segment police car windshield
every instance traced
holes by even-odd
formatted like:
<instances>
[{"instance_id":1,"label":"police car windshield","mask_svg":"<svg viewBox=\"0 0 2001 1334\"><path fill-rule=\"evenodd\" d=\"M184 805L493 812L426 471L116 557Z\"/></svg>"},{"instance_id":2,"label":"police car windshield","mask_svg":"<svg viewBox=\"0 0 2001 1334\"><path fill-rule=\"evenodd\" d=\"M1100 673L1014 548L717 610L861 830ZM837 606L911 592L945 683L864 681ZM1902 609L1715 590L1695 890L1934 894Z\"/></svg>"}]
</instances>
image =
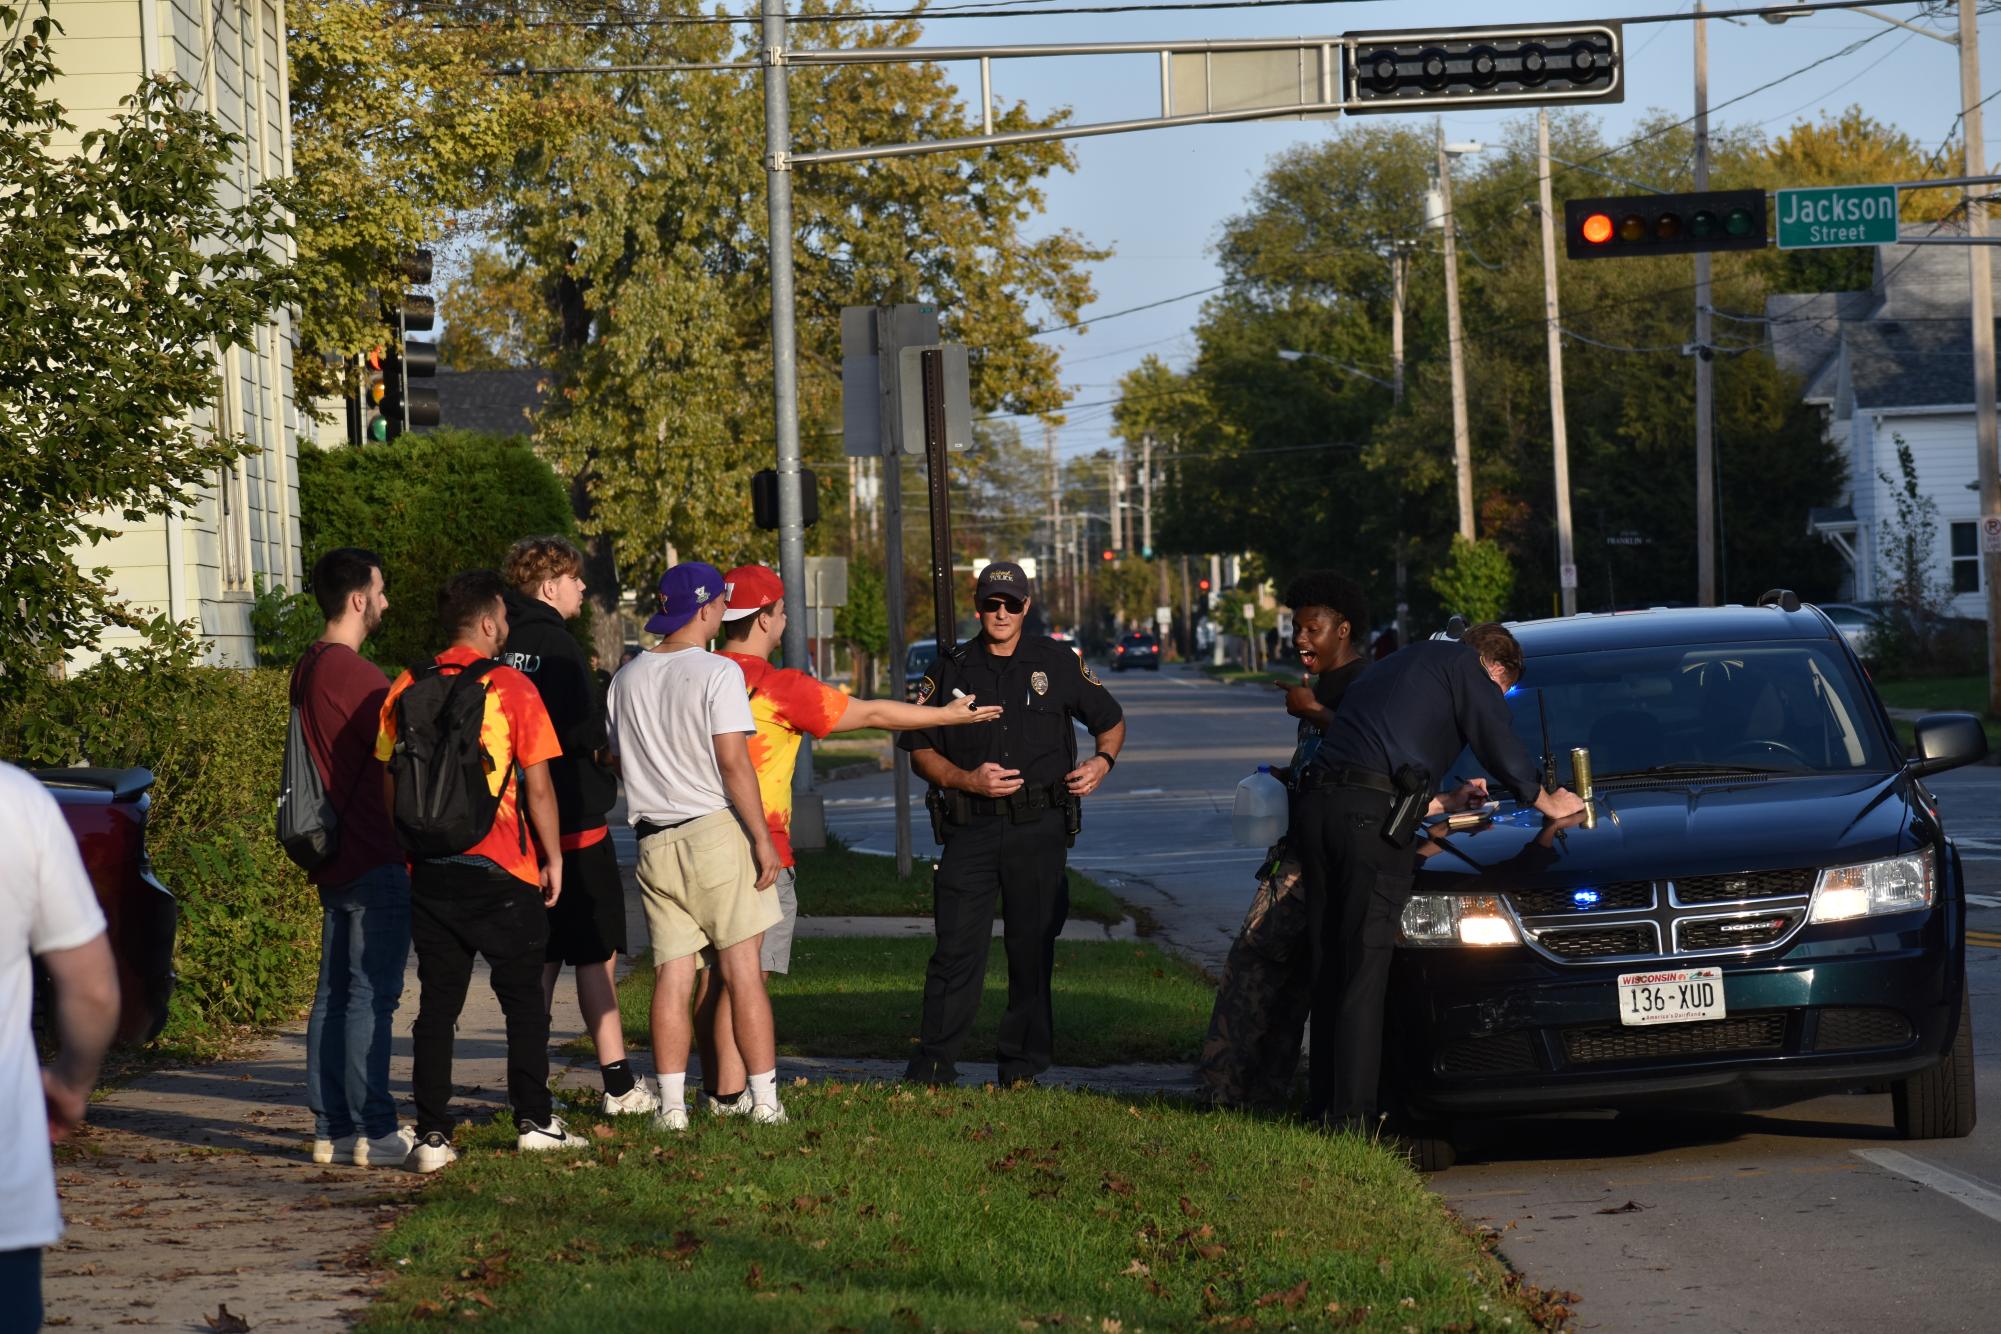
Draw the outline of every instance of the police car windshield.
<instances>
[{"instance_id":1,"label":"police car windshield","mask_svg":"<svg viewBox=\"0 0 2001 1334\"><path fill-rule=\"evenodd\" d=\"M1715 770L1788 774L1891 770L1896 764L1865 686L1830 642L1678 646L1529 658L1523 680L1509 696L1514 728L1532 756L1543 756L1545 725L1559 783L1571 784L1570 750L1588 748L1594 777ZM1467 751L1452 772L1462 778L1485 772Z\"/></svg>"}]
</instances>

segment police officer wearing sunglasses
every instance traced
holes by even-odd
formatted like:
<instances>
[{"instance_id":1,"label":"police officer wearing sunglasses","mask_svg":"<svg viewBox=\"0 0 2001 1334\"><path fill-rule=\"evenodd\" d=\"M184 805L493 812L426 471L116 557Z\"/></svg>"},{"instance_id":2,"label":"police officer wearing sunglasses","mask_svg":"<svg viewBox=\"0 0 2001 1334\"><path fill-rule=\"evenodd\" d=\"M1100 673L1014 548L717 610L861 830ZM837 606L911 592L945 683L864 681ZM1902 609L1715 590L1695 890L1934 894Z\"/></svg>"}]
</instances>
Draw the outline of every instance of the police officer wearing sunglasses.
<instances>
[{"instance_id":1,"label":"police officer wearing sunglasses","mask_svg":"<svg viewBox=\"0 0 2001 1334\"><path fill-rule=\"evenodd\" d=\"M934 881L936 948L926 971L919 1050L908 1065L907 1079L946 1085L957 1079L955 1061L974 1019L984 980L997 900L1002 911L1009 978L1007 1006L997 1039L1001 1083L1032 1080L1051 1064L1053 1041L1051 986L1054 944L1069 911L1065 853L1081 825L1081 801L1109 774L1124 740L1123 711L1072 650L1046 637L1022 634L1032 590L1024 570L1010 561L986 565L974 592L981 636L960 649L942 654L918 688L918 702L964 693L1007 710L997 722L907 733L899 739L918 774L930 785L926 800L943 853ZM1073 719L1081 721L1093 737L1094 753L1080 763Z\"/></svg>"}]
</instances>

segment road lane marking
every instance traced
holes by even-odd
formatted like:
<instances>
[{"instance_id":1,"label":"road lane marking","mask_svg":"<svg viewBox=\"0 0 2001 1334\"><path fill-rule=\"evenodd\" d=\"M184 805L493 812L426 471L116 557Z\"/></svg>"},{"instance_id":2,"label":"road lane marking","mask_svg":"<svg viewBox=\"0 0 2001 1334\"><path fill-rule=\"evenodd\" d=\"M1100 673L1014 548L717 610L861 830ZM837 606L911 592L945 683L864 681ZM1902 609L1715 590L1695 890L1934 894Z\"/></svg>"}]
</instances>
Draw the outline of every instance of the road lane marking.
<instances>
[{"instance_id":1,"label":"road lane marking","mask_svg":"<svg viewBox=\"0 0 2001 1334\"><path fill-rule=\"evenodd\" d=\"M1965 902L1971 906L1986 908L2001 908L2001 895L1974 894L1970 893L1965 895Z\"/></svg>"},{"instance_id":2,"label":"road lane marking","mask_svg":"<svg viewBox=\"0 0 2001 1334\"><path fill-rule=\"evenodd\" d=\"M2001 949L2001 934L1985 932L1967 932L1967 944L1978 948Z\"/></svg>"},{"instance_id":3,"label":"road lane marking","mask_svg":"<svg viewBox=\"0 0 2001 1334\"><path fill-rule=\"evenodd\" d=\"M1984 1184L1899 1151L1886 1149L1863 1149L1854 1151L1857 1156L1878 1166L1939 1192L1996 1221L2001 1223L2001 1193Z\"/></svg>"}]
</instances>

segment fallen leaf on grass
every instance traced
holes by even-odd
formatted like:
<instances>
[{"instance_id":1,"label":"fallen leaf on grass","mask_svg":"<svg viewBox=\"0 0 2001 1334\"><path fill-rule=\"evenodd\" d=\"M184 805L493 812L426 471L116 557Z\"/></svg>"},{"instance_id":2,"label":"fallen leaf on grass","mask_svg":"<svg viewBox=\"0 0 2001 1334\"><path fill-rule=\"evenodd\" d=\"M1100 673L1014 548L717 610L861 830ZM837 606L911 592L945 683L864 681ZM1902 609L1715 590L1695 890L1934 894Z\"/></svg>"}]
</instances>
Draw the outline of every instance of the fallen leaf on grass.
<instances>
[{"instance_id":1,"label":"fallen leaf on grass","mask_svg":"<svg viewBox=\"0 0 2001 1334\"><path fill-rule=\"evenodd\" d=\"M1125 1276L1150 1277L1150 1267L1138 1259L1133 1259L1121 1274Z\"/></svg>"},{"instance_id":2,"label":"fallen leaf on grass","mask_svg":"<svg viewBox=\"0 0 2001 1334\"><path fill-rule=\"evenodd\" d=\"M614 1138L616 1133L609 1125L599 1123L592 1126L590 1130L591 1135L596 1138L606 1140Z\"/></svg>"},{"instance_id":3,"label":"fallen leaf on grass","mask_svg":"<svg viewBox=\"0 0 2001 1334\"><path fill-rule=\"evenodd\" d=\"M763 1287L764 1277L761 1264L753 1262L750 1266L744 1281L746 1288L754 1291Z\"/></svg>"},{"instance_id":4,"label":"fallen leaf on grass","mask_svg":"<svg viewBox=\"0 0 2001 1334\"><path fill-rule=\"evenodd\" d=\"M203 1319L210 1329L219 1334L245 1334L251 1327L247 1320L229 1312L225 1303L219 1303L218 1312L214 1317L204 1314Z\"/></svg>"},{"instance_id":5,"label":"fallen leaf on grass","mask_svg":"<svg viewBox=\"0 0 2001 1334\"><path fill-rule=\"evenodd\" d=\"M1178 1206L1181 1213L1185 1216L1195 1218L1200 1216L1201 1210L1185 1195L1178 1198Z\"/></svg>"},{"instance_id":6,"label":"fallen leaf on grass","mask_svg":"<svg viewBox=\"0 0 2001 1334\"><path fill-rule=\"evenodd\" d=\"M1122 1196L1129 1196L1133 1194L1134 1188L1131 1183L1111 1172L1106 1172L1103 1177L1102 1183L1102 1189L1111 1194Z\"/></svg>"},{"instance_id":7,"label":"fallen leaf on grass","mask_svg":"<svg viewBox=\"0 0 2001 1334\"><path fill-rule=\"evenodd\" d=\"M1306 1298L1309 1288L1309 1280L1303 1279L1291 1289L1268 1291L1253 1301L1254 1308L1262 1308L1274 1305L1282 1305L1289 1310L1297 1307Z\"/></svg>"},{"instance_id":8,"label":"fallen leaf on grass","mask_svg":"<svg viewBox=\"0 0 2001 1334\"><path fill-rule=\"evenodd\" d=\"M1621 1205L1597 1209L1596 1213L1602 1215L1611 1215L1641 1212L1649 1207L1630 1199Z\"/></svg>"}]
</instances>

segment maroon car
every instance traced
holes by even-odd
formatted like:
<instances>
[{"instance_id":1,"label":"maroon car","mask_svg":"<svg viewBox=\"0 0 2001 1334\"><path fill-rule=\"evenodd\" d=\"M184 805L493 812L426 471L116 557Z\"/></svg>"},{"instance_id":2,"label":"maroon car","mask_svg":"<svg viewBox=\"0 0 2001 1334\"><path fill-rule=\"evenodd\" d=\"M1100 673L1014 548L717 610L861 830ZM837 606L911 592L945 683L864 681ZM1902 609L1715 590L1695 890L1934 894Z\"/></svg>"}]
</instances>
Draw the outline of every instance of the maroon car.
<instances>
[{"instance_id":1,"label":"maroon car","mask_svg":"<svg viewBox=\"0 0 2001 1334\"><path fill-rule=\"evenodd\" d=\"M122 996L118 1041L141 1044L158 1035L165 1024L174 983L173 954L178 911L173 896L153 874L145 844L153 774L147 769L68 768L32 770L62 807L107 921L108 936L117 964Z\"/></svg>"}]
</instances>

